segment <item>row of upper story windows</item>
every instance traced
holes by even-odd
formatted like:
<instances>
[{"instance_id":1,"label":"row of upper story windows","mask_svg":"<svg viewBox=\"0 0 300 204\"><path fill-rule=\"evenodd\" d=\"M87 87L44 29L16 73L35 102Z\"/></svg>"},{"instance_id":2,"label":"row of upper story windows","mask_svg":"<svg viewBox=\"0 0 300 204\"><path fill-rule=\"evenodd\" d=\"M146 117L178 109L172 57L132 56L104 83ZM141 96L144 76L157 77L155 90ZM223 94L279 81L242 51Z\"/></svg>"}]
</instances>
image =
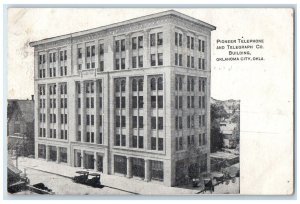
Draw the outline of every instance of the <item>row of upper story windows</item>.
<instances>
[{"instance_id":1,"label":"row of upper story windows","mask_svg":"<svg viewBox=\"0 0 300 204\"><path fill-rule=\"evenodd\" d=\"M67 59L67 50L66 50L59 51L60 55L59 54L60 58L59 57L60 61L66 61ZM57 60L56 61L57 57L55 56L57 56L56 52L50 52L49 55L49 62L52 63L56 62ZM46 62L46 54L39 54L39 58L38 63L41 64L45 64Z\"/></svg>"},{"instance_id":2,"label":"row of upper story windows","mask_svg":"<svg viewBox=\"0 0 300 204\"><path fill-rule=\"evenodd\" d=\"M186 141L187 147L195 146L196 145L195 142L195 136L193 135L189 135L186 137ZM198 144L199 146L203 146L207 144L207 141L206 134L204 133L200 134L199 133ZM184 150L183 149L183 136L179 136L181 137L176 137L176 151Z\"/></svg>"},{"instance_id":3,"label":"row of upper story windows","mask_svg":"<svg viewBox=\"0 0 300 204\"><path fill-rule=\"evenodd\" d=\"M163 32L160 32L156 33L151 33L150 36L150 47L163 45ZM142 36L132 37L131 40L131 49L133 50L143 48L144 36L140 35ZM121 39L119 40L115 40L115 52L121 52L126 50L126 44L125 39ZM96 49L95 45L89 45L85 47L86 52L85 55L87 57L94 57L96 54ZM186 42L187 48L192 49L194 49L195 42L195 38L191 36L188 35L187 38ZM175 32L175 45L178 46L182 46L183 44L182 38L182 34L177 32ZM67 54L67 50L63 50L59 51L59 60L62 61L66 61L68 57ZM198 51L203 52L205 52L205 41L200 39L198 39ZM49 61L50 63L58 61L57 60L57 52L50 52L49 55ZM46 54L39 54L39 64L45 64L46 62ZM77 58L80 59L83 57L83 48L78 46L77 51ZM99 45L99 55L103 55L104 53L104 44L102 43L100 44Z\"/></svg>"},{"instance_id":4,"label":"row of upper story windows","mask_svg":"<svg viewBox=\"0 0 300 204\"><path fill-rule=\"evenodd\" d=\"M189 50L190 49L194 50L195 46L195 38L191 36L187 35L186 38L186 46ZM181 46L179 47L183 46L183 34L176 32L175 33L175 46ZM205 52L205 40L198 39L198 51L201 52Z\"/></svg>"},{"instance_id":5,"label":"row of upper story windows","mask_svg":"<svg viewBox=\"0 0 300 204\"><path fill-rule=\"evenodd\" d=\"M57 90L57 86L56 84L52 84L48 86L49 90L49 95L56 95ZM60 89L60 94L62 95L66 95L67 93L67 83L62 83L59 85ZM39 96L43 96L46 95L46 85L42 84L40 85L39 86Z\"/></svg>"},{"instance_id":6,"label":"row of upper story windows","mask_svg":"<svg viewBox=\"0 0 300 204\"><path fill-rule=\"evenodd\" d=\"M178 91L176 90L182 91L183 89L183 84L186 84L186 90L189 91L194 92L196 83L196 77L187 77L186 82L185 81L183 76L176 76L175 81L175 90ZM206 78L200 77L198 80L198 91L201 92L205 92L206 90L207 83Z\"/></svg>"}]
</instances>

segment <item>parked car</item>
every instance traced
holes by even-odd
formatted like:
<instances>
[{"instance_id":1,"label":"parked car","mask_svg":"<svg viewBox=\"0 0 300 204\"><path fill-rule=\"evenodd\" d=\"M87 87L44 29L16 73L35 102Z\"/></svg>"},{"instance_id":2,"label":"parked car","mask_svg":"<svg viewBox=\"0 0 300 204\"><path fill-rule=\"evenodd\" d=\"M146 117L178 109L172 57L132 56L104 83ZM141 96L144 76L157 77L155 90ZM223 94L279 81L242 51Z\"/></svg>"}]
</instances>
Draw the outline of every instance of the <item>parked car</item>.
<instances>
[{"instance_id":1,"label":"parked car","mask_svg":"<svg viewBox=\"0 0 300 204\"><path fill-rule=\"evenodd\" d=\"M93 187L101 187L100 176L100 174L98 173L91 173L90 172L89 177L91 176L93 178L89 178L86 180L86 184Z\"/></svg>"},{"instance_id":2,"label":"parked car","mask_svg":"<svg viewBox=\"0 0 300 204\"><path fill-rule=\"evenodd\" d=\"M72 180L77 183L86 184L86 182L88 178L89 172L85 171L76 171L77 174L79 174L79 176L74 176Z\"/></svg>"}]
</instances>

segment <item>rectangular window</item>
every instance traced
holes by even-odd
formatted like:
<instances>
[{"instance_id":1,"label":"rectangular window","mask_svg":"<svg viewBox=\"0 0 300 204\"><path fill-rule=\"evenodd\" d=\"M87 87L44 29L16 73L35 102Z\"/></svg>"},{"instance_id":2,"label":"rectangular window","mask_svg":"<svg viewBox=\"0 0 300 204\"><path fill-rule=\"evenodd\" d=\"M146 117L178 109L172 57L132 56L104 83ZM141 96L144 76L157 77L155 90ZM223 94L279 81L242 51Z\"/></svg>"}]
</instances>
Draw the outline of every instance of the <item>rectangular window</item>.
<instances>
[{"instance_id":1,"label":"rectangular window","mask_svg":"<svg viewBox=\"0 0 300 204\"><path fill-rule=\"evenodd\" d=\"M163 45L163 34L164 33L161 32L157 33L157 45L160 46L158 45Z\"/></svg>"},{"instance_id":2,"label":"rectangular window","mask_svg":"<svg viewBox=\"0 0 300 204\"><path fill-rule=\"evenodd\" d=\"M182 109L183 104L182 100L182 96L179 96L179 109Z\"/></svg>"},{"instance_id":3,"label":"rectangular window","mask_svg":"<svg viewBox=\"0 0 300 204\"><path fill-rule=\"evenodd\" d=\"M141 128L142 130L143 126L143 116L139 116L139 128Z\"/></svg>"},{"instance_id":4,"label":"rectangular window","mask_svg":"<svg viewBox=\"0 0 300 204\"><path fill-rule=\"evenodd\" d=\"M82 48L78 48L77 51L78 59L81 59L82 57Z\"/></svg>"},{"instance_id":5,"label":"rectangular window","mask_svg":"<svg viewBox=\"0 0 300 204\"><path fill-rule=\"evenodd\" d=\"M202 69L202 65L201 67L202 64L202 62L201 58L198 58L198 69Z\"/></svg>"},{"instance_id":6,"label":"rectangular window","mask_svg":"<svg viewBox=\"0 0 300 204\"><path fill-rule=\"evenodd\" d=\"M182 121L182 117L180 117L178 118L179 122L179 129L182 129L183 128Z\"/></svg>"},{"instance_id":7,"label":"rectangular window","mask_svg":"<svg viewBox=\"0 0 300 204\"><path fill-rule=\"evenodd\" d=\"M187 116L187 128L190 128L190 116Z\"/></svg>"},{"instance_id":8,"label":"rectangular window","mask_svg":"<svg viewBox=\"0 0 300 204\"><path fill-rule=\"evenodd\" d=\"M205 63L205 59L202 59L202 69L205 70L206 68Z\"/></svg>"},{"instance_id":9,"label":"rectangular window","mask_svg":"<svg viewBox=\"0 0 300 204\"><path fill-rule=\"evenodd\" d=\"M151 54L151 66L156 66L156 58L155 54Z\"/></svg>"},{"instance_id":10,"label":"rectangular window","mask_svg":"<svg viewBox=\"0 0 300 204\"><path fill-rule=\"evenodd\" d=\"M121 51L125 51L125 39L122 39L121 42Z\"/></svg>"},{"instance_id":11,"label":"rectangular window","mask_svg":"<svg viewBox=\"0 0 300 204\"><path fill-rule=\"evenodd\" d=\"M82 115L78 114L78 119L77 117L78 125L81 125L81 116Z\"/></svg>"},{"instance_id":12,"label":"rectangular window","mask_svg":"<svg viewBox=\"0 0 300 204\"><path fill-rule=\"evenodd\" d=\"M91 102L90 107L93 108L94 108L94 97L89 98L91 99Z\"/></svg>"},{"instance_id":13,"label":"rectangular window","mask_svg":"<svg viewBox=\"0 0 300 204\"><path fill-rule=\"evenodd\" d=\"M194 68L194 57L191 57L191 68Z\"/></svg>"},{"instance_id":14,"label":"rectangular window","mask_svg":"<svg viewBox=\"0 0 300 204\"><path fill-rule=\"evenodd\" d=\"M104 53L104 44L100 44L99 47L99 51L100 55L103 55Z\"/></svg>"},{"instance_id":15,"label":"rectangular window","mask_svg":"<svg viewBox=\"0 0 300 204\"><path fill-rule=\"evenodd\" d=\"M175 53L175 65L178 65L178 53Z\"/></svg>"},{"instance_id":16,"label":"rectangular window","mask_svg":"<svg viewBox=\"0 0 300 204\"><path fill-rule=\"evenodd\" d=\"M94 115L91 115L91 124L93 127L94 123Z\"/></svg>"},{"instance_id":17,"label":"rectangular window","mask_svg":"<svg viewBox=\"0 0 300 204\"><path fill-rule=\"evenodd\" d=\"M156 117L151 117L151 129L156 129Z\"/></svg>"},{"instance_id":18,"label":"rectangular window","mask_svg":"<svg viewBox=\"0 0 300 204\"><path fill-rule=\"evenodd\" d=\"M179 33L175 32L175 46L178 46L178 34Z\"/></svg>"},{"instance_id":19,"label":"rectangular window","mask_svg":"<svg viewBox=\"0 0 300 204\"><path fill-rule=\"evenodd\" d=\"M92 56L91 54L92 57L95 56L95 45L91 46L91 48Z\"/></svg>"},{"instance_id":20,"label":"rectangular window","mask_svg":"<svg viewBox=\"0 0 300 204\"><path fill-rule=\"evenodd\" d=\"M137 116L132 116L132 124L133 128L137 128Z\"/></svg>"},{"instance_id":21,"label":"rectangular window","mask_svg":"<svg viewBox=\"0 0 300 204\"><path fill-rule=\"evenodd\" d=\"M139 64L138 65L140 68L143 67L143 56L141 55L142 56L138 56L138 62Z\"/></svg>"},{"instance_id":22,"label":"rectangular window","mask_svg":"<svg viewBox=\"0 0 300 204\"><path fill-rule=\"evenodd\" d=\"M158 53L158 65L163 65L163 54L162 53Z\"/></svg>"},{"instance_id":23,"label":"rectangular window","mask_svg":"<svg viewBox=\"0 0 300 204\"><path fill-rule=\"evenodd\" d=\"M120 116L116 116L116 127L120 127Z\"/></svg>"},{"instance_id":24,"label":"rectangular window","mask_svg":"<svg viewBox=\"0 0 300 204\"><path fill-rule=\"evenodd\" d=\"M118 40L119 41L115 41L115 52L119 52L120 48L120 41Z\"/></svg>"},{"instance_id":25,"label":"rectangular window","mask_svg":"<svg viewBox=\"0 0 300 204\"><path fill-rule=\"evenodd\" d=\"M156 42L155 44L156 40L155 33L151 33L153 34L150 34L150 46L155 46Z\"/></svg>"},{"instance_id":26,"label":"rectangular window","mask_svg":"<svg viewBox=\"0 0 300 204\"><path fill-rule=\"evenodd\" d=\"M163 117L158 117L158 128L159 130L163 130Z\"/></svg>"},{"instance_id":27,"label":"rectangular window","mask_svg":"<svg viewBox=\"0 0 300 204\"><path fill-rule=\"evenodd\" d=\"M198 43L198 51L201 52L201 40L199 38Z\"/></svg>"},{"instance_id":28,"label":"rectangular window","mask_svg":"<svg viewBox=\"0 0 300 204\"><path fill-rule=\"evenodd\" d=\"M104 61L102 61L104 60L100 61L100 71L104 71Z\"/></svg>"},{"instance_id":29,"label":"rectangular window","mask_svg":"<svg viewBox=\"0 0 300 204\"><path fill-rule=\"evenodd\" d=\"M156 96L151 96L151 108L156 108Z\"/></svg>"},{"instance_id":30,"label":"rectangular window","mask_svg":"<svg viewBox=\"0 0 300 204\"><path fill-rule=\"evenodd\" d=\"M202 41L202 52L205 52L205 41Z\"/></svg>"},{"instance_id":31,"label":"rectangular window","mask_svg":"<svg viewBox=\"0 0 300 204\"><path fill-rule=\"evenodd\" d=\"M67 52L68 51L64 50L64 60L67 60Z\"/></svg>"},{"instance_id":32,"label":"rectangular window","mask_svg":"<svg viewBox=\"0 0 300 204\"><path fill-rule=\"evenodd\" d=\"M121 58L121 69L125 69L125 58Z\"/></svg>"},{"instance_id":33,"label":"rectangular window","mask_svg":"<svg viewBox=\"0 0 300 204\"><path fill-rule=\"evenodd\" d=\"M139 36L138 39L138 48L143 48L143 36Z\"/></svg>"},{"instance_id":34,"label":"rectangular window","mask_svg":"<svg viewBox=\"0 0 300 204\"><path fill-rule=\"evenodd\" d=\"M80 108L81 108L81 98L78 98L77 101L77 107Z\"/></svg>"},{"instance_id":35,"label":"rectangular window","mask_svg":"<svg viewBox=\"0 0 300 204\"><path fill-rule=\"evenodd\" d=\"M116 108L120 108L120 97L116 97L115 100L115 102Z\"/></svg>"},{"instance_id":36,"label":"rectangular window","mask_svg":"<svg viewBox=\"0 0 300 204\"><path fill-rule=\"evenodd\" d=\"M194 49L194 37L191 37L191 49Z\"/></svg>"},{"instance_id":37,"label":"rectangular window","mask_svg":"<svg viewBox=\"0 0 300 204\"><path fill-rule=\"evenodd\" d=\"M194 108L194 96L191 96L191 108Z\"/></svg>"},{"instance_id":38,"label":"rectangular window","mask_svg":"<svg viewBox=\"0 0 300 204\"><path fill-rule=\"evenodd\" d=\"M187 59L187 67L190 67L190 56L188 54Z\"/></svg>"},{"instance_id":39,"label":"rectangular window","mask_svg":"<svg viewBox=\"0 0 300 204\"><path fill-rule=\"evenodd\" d=\"M138 99L138 103L139 109L142 109L143 107L144 102L143 101L143 96L139 96Z\"/></svg>"},{"instance_id":40,"label":"rectangular window","mask_svg":"<svg viewBox=\"0 0 300 204\"><path fill-rule=\"evenodd\" d=\"M115 69L118 70L120 69L120 59L116 59L115 62Z\"/></svg>"},{"instance_id":41,"label":"rectangular window","mask_svg":"<svg viewBox=\"0 0 300 204\"><path fill-rule=\"evenodd\" d=\"M151 150L156 150L156 138L155 137L151 137Z\"/></svg>"},{"instance_id":42,"label":"rectangular window","mask_svg":"<svg viewBox=\"0 0 300 204\"><path fill-rule=\"evenodd\" d=\"M158 108L163 108L163 96L158 96Z\"/></svg>"},{"instance_id":43,"label":"rectangular window","mask_svg":"<svg viewBox=\"0 0 300 204\"><path fill-rule=\"evenodd\" d=\"M126 135L122 135L121 142L121 146L126 146Z\"/></svg>"},{"instance_id":44,"label":"rectangular window","mask_svg":"<svg viewBox=\"0 0 300 204\"><path fill-rule=\"evenodd\" d=\"M125 101L126 98L125 97L121 97L121 108L125 108L126 104L126 99Z\"/></svg>"},{"instance_id":45,"label":"rectangular window","mask_svg":"<svg viewBox=\"0 0 300 204\"><path fill-rule=\"evenodd\" d=\"M120 146L120 135L118 134L116 134L115 139L115 146Z\"/></svg>"},{"instance_id":46,"label":"rectangular window","mask_svg":"<svg viewBox=\"0 0 300 204\"><path fill-rule=\"evenodd\" d=\"M87 47L86 48L86 57L90 57L91 55L91 47L89 46Z\"/></svg>"},{"instance_id":47,"label":"rectangular window","mask_svg":"<svg viewBox=\"0 0 300 204\"><path fill-rule=\"evenodd\" d=\"M86 125L90 125L90 116L88 115L86 115Z\"/></svg>"},{"instance_id":48,"label":"rectangular window","mask_svg":"<svg viewBox=\"0 0 300 204\"><path fill-rule=\"evenodd\" d=\"M133 148L137 148L137 136L133 135L132 136L132 146Z\"/></svg>"},{"instance_id":49,"label":"rectangular window","mask_svg":"<svg viewBox=\"0 0 300 204\"><path fill-rule=\"evenodd\" d=\"M179 54L179 66L183 66L182 63L182 54Z\"/></svg>"},{"instance_id":50,"label":"rectangular window","mask_svg":"<svg viewBox=\"0 0 300 204\"><path fill-rule=\"evenodd\" d=\"M122 127L126 127L126 117L125 116L121 116L121 123Z\"/></svg>"},{"instance_id":51,"label":"rectangular window","mask_svg":"<svg viewBox=\"0 0 300 204\"><path fill-rule=\"evenodd\" d=\"M136 68L137 66L137 57L135 56L133 57L132 58L132 68Z\"/></svg>"},{"instance_id":52,"label":"rectangular window","mask_svg":"<svg viewBox=\"0 0 300 204\"><path fill-rule=\"evenodd\" d=\"M78 131L77 134L77 141L79 141L80 143L81 139L81 131Z\"/></svg>"},{"instance_id":53,"label":"rectangular window","mask_svg":"<svg viewBox=\"0 0 300 204\"><path fill-rule=\"evenodd\" d=\"M134 51L137 47L137 39L138 38L134 37L132 39L132 48Z\"/></svg>"},{"instance_id":54,"label":"rectangular window","mask_svg":"<svg viewBox=\"0 0 300 204\"><path fill-rule=\"evenodd\" d=\"M164 142L163 138L158 138L158 151L163 151L163 140Z\"/></svg>"},{"instance_id":55,"label":"rectangular window","mask_svg":"<svg viewBox=\"0 0 300 204\"><path fill-rule=\"evenodd\" d=\"M144 143L143 136L139 136L139 148L143 148L144 144L143 146Z\"/></svg>"},{"instance_id":56,"label":"rectangular window","mask_svg":"<svg viewBox=\"0 0 300 204\"><path fill-rule=\"evenodd\" d=\"M137 108L137 96L133 96L132 99L132 108Z\"/></svg>"},{"instance_id":57,"label":"rectangular window","mask_svg":"<svg viewBox=\"0 0 300 204\"><path fill-rule=\"evenodd\" d=\"M190 36L187 36L187 48L190 48Z\"/></svg>"},{"instance_id":58,"label":"rectangular window","mask_svg":"<svg viewBox=\"0 0 300 204\"><path fill-rule=\"evenodd\" d=\"M65 124L67 124L67 114L64 114Z\"/></svg>"}]
</instances>

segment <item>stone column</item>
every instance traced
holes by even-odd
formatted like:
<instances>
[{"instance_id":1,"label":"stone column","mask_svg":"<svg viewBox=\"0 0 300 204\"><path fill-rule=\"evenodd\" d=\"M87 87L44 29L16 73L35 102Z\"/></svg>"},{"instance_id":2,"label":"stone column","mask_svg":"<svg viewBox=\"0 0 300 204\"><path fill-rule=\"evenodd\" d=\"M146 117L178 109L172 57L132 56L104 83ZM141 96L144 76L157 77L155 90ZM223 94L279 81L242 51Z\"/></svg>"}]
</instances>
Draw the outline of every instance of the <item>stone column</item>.
<instances>
[{"instance_id":1,"label":"stone column","mask_svg":"<svg viewBox=\"0 0 300 204\"><path fill-rule=\"evenodd\" d=\"M56 148L57 150L57 156L56 163L60 163L60 147L57 146Z\"/></svg>"},{"instance_id":2,"label":"stone column","mask_svg":"<svg viewBox=\"0 0 300 204\"><path fill-rule=\"evenodd\" d=\"M97 152L94 152L94 171L98 171L97 167L98 163L98 161Z\"/></svg>"},{"instance_id":3,"label":"stone column","mask_svg":"<svg viewBox=\"0 0 300 204\"><path fill-rule=\"evenodd\" d=\"M83 54L82 59L82 70L85 70L86 68L86 45L87 44L83 43L82 52L82 56Z\"/></svg>"},{"instance_id":4,"label":"stone column","mask_svg":"<svg viewBox=\"0 0 300 204\"><path fill-rule=\"evenodd\" d=\"M46 99L45 104L45 115L46 119L45 117L46 121L45 120L46 124L46 137L49 138L50 136L50 130L49 132L50 127L49 112L50 114L49 100L50 96L49 91L49 85L47 84L46 83L45 88L46 96L45 101Z\"/></svg>"},{"instance_id":5,"label":"stone column","mask_svg":"<svg viewBox=\"0 0 300 204\"><path fill-rule=\"evenodd\" d=\"M61 105L60 99L61 101L60 87L60 83L57 83L56 86L56 102L57 114L56 118L57 122L57 138L55 139L60 139L61 137L61 121L62 123L61 118L61 108L60 103Z\"/></svg>"},{"instance_id":6,"label":"stone column","mask_svg":"<svg viewBox=\"0 0 300 204\"><path fill-rule=\"evenodd\" d=\"M149 159L145 159L145 181L148 182L151 180L151 173L150 160Z\"/></svg>"},{"instance_id":7,"label":"stone column","mask_svg":"<svg viewBox=\"0 0 300 204\"><path fill-rule=\"evenodd\" d=\"M95 101L94 99L95 104L94 105L95 109L94 113L95 113L94 119L95 117L94 131L95 129L95 143L98 144L100 143L100 138L99 134L100 130L98 129L100 129L99 120L100 111L99 110L100 106L99 108L99 85L98 80L94 80L94 84L95 90L94 95Z\"/></svg>"},{"instance_id":8,"label":"stone column","mask_svg":"<svg viewBox=\"0 0 300 204\"><path fill-rule=\"evenodd\" d=\"M132 43L130 43L131 39L131 35L130 33L126 35L125 42L125 57L126 55L125 60L125 69L130 69L131 67L131 60L132 56L130 44Z\"/></svg>"},{"instance_id":9,"label":"stone column","mask_svg":"<svg viewBox=\"0 0 300 204\"><path fill-rule=\"evenodd\" d=\"M84 150L81 150L81 168L83 168L84 170L85 166L85 158L84 153L85 155Z\"/></svg>"},{"instance_id":10,"label":"stone column","mask_svg":"<svg viewBox=\"0 0 300 204\"><path fill-rule=\"evenodd\" d=\"M150 122L151 122L150 116L149 112L150 114L150 91L148 87L151 87L149 86L148 85L148 78L146 74L144 77L143 96L144 104L143 108L144 112L144 147L146 150L150 149L150 139L151 135L150 130L151 126Z\"/></svg>"},{"instance_id":11,"label":"stone column","mask_svg":"<svg viewBox=\"0 0 300 204\"><path fill-rule=\"evenodd\" d=\"M182 63L183 67L187 67L187 54L188 56L187 49L187 35L186 31L183 31L182 42Z\"/></svg>"},{"instance_id":12,"label":"stone column","mask_svg":"<svg viewBox=\"0 0 300 204\"><path fill-rule=\"evenodd\" d=\"M130 157L126 157L127 159L127 173L126 177L131 178L132 176L132 158Z\"/></svg>"},{"instance_id":13,"label":"stone column","mask_svg":"<svg viewBox=\"0 0 300 204\"><path fill-rule=\"evenodd\" d=\"M130 142L131 125L132 111L130 111L131 109L130 99L131 95L130 82L129 77L126 77L126 81L125 102L125 110L126 128L126 133L125 131L126 137L126 147L129 148ZM123 113L123 110L122 111Z\"/></svg>"},{"instance_id":14,"label":"stone column","mask_svg":"<svg viewBox=\"0 0 300 204\"><path fill-rule=\"evenodd\" d=\"M81 142L85 142L86 140L86 110L85 112L86 106L85 89L84 81L82 81L81 83L80 81L81 97Z\"/></svg>"},{"instance_id":15,"label":"stone column","mask_svg":"<svg viewBox=\"0 0 300 204\"><path fill-rule=\"evenodd\" d=\"M150 54L149 50L150 52L149 41L149 33L150 29L146 29L148 30L144 30L144 35L143 50L144 50L143 57L143 67L150 67Z\"/></svg>"},{"instance_id":16,"label":"stone column","mask_svg":"<svg viewBox=\"0 0 300 204\"><path fill-rule=\"evenodd\" d=\"M49 161L50 159L50 146L46 145L46 161Z\"/></svg>"},{"instance_id":17,"label":"stone column","mask_svg":"<svg viewBox=\"0 0 300 204\"><path fill-rule=\"evenodd\" d=\"M95 66L96 72L99 67L100 69L99 62L99 44L98 40L95 40Z\"/></svg>"}]
</instances>

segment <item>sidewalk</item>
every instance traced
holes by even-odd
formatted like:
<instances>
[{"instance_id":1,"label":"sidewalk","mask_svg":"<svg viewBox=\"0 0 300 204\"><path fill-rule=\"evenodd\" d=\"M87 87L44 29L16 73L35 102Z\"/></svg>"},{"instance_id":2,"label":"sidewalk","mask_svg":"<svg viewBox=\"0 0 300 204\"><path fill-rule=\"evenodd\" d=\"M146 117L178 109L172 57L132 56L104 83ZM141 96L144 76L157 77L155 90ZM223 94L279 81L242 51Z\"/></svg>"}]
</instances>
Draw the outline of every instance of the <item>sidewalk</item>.
<instances>
[{"instance_id":1,"label":"sidewalk","mask_svg":"<svg viewBox=\"0 0 300 204\"><path fill-rule=\"evenodd\" d=\"M197 193L200 190L196 189L186 189L174 187L166 187L161 183L147 182L135 179L135 178L128 179L128 178L120 176L112 175L101 174L101 184L115 188L121 189L139 194L146 195L189 195ZM26 158L19 157L19 168L23 171L27 167L35 169L49 172L60 175L70 177L72 177L77 174L75 172L83 169L69 166L64 164L58 164L54 162L48 162L41 160L36 159Z\"/></svg>"}]
</instances>

